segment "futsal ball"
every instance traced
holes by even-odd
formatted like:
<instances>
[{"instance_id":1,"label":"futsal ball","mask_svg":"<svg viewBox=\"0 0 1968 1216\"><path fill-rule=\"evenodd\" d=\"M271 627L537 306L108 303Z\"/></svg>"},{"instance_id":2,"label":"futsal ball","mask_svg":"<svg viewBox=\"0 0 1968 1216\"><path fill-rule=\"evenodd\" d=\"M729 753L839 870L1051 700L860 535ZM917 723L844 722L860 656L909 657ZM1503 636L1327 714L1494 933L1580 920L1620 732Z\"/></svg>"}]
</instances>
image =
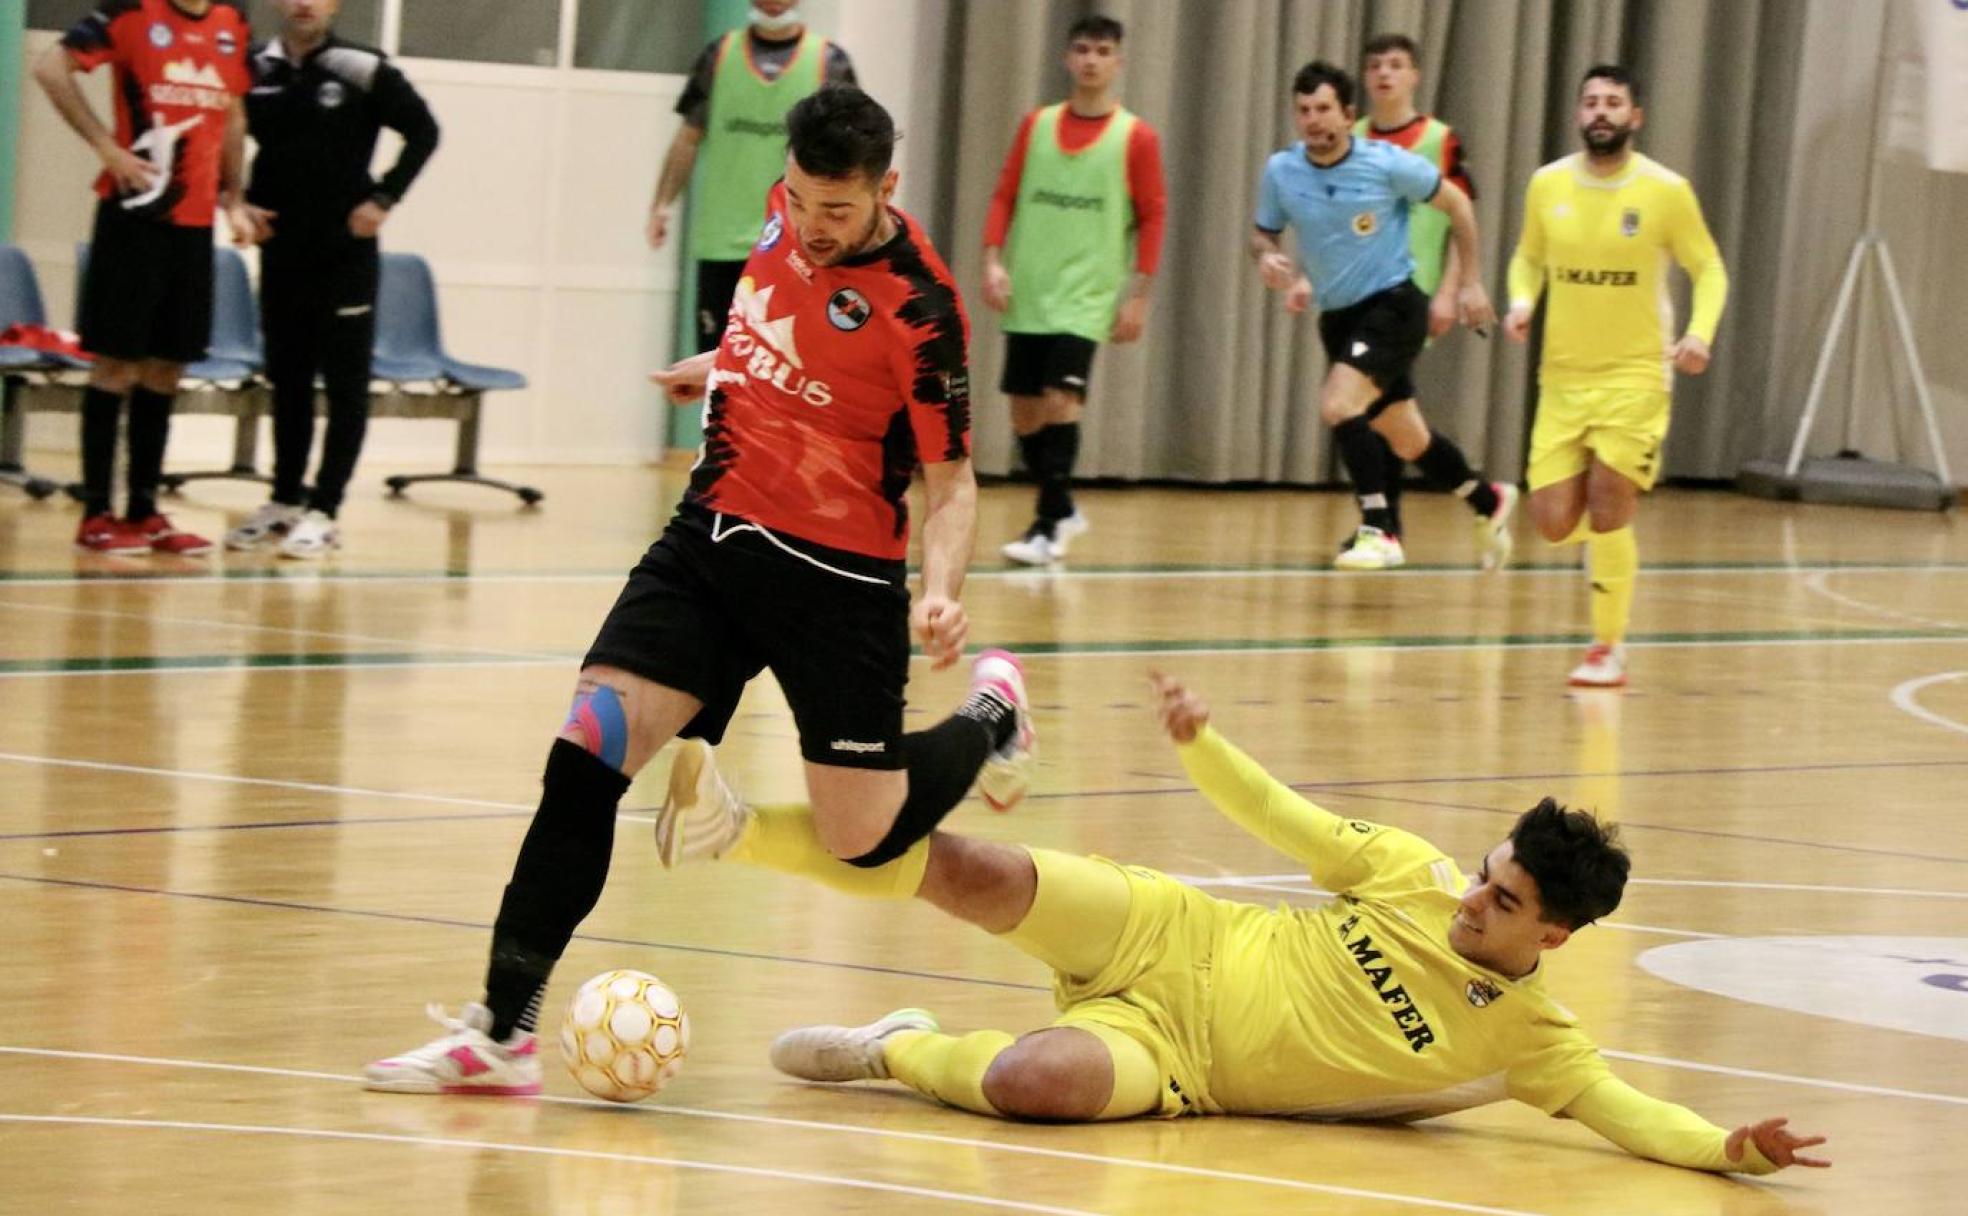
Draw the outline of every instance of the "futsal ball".
<instances>
[{"instance_id":1,"label":"futsal ball","mask_svg":"<svg viewBox=\"0 0 1968 1216\"><path fill-rule=\"evenodd\" d=\"M596 1096L615 1102L635 1102L659 1091L680 1069L690 1041L690 1022L676 995L658 978L637 970L613 970L593 977L581 985L564 1012L560 1037L563 1059L578 1084Z\"/></svg>"}]
</instances>

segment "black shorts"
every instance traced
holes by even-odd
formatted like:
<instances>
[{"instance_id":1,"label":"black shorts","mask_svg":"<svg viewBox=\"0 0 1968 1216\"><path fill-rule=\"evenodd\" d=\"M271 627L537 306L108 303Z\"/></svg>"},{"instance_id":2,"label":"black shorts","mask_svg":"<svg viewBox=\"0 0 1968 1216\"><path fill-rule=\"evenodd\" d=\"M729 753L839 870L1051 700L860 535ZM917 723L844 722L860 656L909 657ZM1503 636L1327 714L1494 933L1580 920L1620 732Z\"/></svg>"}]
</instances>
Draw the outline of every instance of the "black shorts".
<instances>
[{"instance_id":1,"label":"black shorts","mask_svg":"<svg viewBox=\"0 0 1968 1216\"><path fill-rule=\"evenodd\" d=\"M1085 397L1098 344L1078 335L1007 333L1006 352L999 390L1007 395L1033 397L1041 396L1048 389L1058 389Z\"/></svg>"},{"instance_id":2,"label":"black shorts","mask_svg":"<svg viewBox=\"0 0 1968 1216\"><path fill-rule=\"evenodd\" d=\"M1382 392L1369 409L1370 418L1391 405L1415 397L1416 391L1411 375L1414 362L1428 342L1429 298L1411 280L1373 295L1350 306L1319 315L1319 330L1329 363L1345 363L1370 378Z\"/></svg>"},{"instance_id":3,"label":"black shorts","mask_svg":"<svg viewBox=\"0 0 1968 1216\"><path fill-rule=\"evenodd\" d=\"M123 360L155 359L178 363L197 362L207 356L213 308L213 234L211 228L190 228L127 215L114 201L102 200L98 205L78 312L78 328L83 349L97 356Z\"/></svg>"},{"instance_id":4,"label":"black shorts","mask_svg":"<svg viewBox=\"0 0 1968 1216\"><path fill-rule=\"evenodd\" d=\"M768 667L778 680L792 710L805 759L818 764L881 770L902 769L903 708L910 653L905 566L759 531L756 525L685 503L637 565L583 662L617 667L698 698L704 707L679 734L720 743L747 682Z\"/></svg>"}]
</instances>

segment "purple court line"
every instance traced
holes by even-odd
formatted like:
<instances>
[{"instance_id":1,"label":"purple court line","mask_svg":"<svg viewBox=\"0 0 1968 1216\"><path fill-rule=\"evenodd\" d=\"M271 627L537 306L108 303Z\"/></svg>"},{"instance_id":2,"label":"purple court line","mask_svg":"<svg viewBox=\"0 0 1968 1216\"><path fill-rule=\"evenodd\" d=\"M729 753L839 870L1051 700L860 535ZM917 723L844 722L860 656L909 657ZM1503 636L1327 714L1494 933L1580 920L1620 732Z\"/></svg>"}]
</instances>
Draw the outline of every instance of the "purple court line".
<instances>
[{"instance_id":1,"label":"purple court line","mask_svg":"<svg viewBox=\"0 0 1968 1216\"><path fill-rule=\"evenodd\" d=\"M179 891L88 880L64 879L0 872L0 880L68 888L154 896L277 910L316 913L404 923L468 929L490 933L492 924L440 917L352 909L252 897ZM574 941L839 970L844 970L1023 991L1051 992L1048 986L829 960L813 959L712 947L600 936L576 933Z\"/></svg>"}]
</instances>

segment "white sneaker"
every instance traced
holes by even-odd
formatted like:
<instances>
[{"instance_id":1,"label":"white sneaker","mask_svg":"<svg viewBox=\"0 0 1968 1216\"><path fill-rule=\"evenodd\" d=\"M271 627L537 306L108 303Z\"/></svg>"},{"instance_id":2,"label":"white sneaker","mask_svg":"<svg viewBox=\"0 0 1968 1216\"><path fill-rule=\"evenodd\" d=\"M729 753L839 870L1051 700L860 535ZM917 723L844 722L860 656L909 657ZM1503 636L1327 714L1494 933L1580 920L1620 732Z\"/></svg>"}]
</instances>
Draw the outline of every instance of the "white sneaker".
<instances>
[{"instance_id":1,"label":"white sneaker","mask_svg":"<svg viewBox=\"0 0 1968 1216\"><path fill-rule=\"evenodd\" d=\"M1478 519L1475 524L1482 569L1493 572L1507 565L1514 549L1514 537L1509 528L1510 520L1519 502L1520 492L1516 486L1499 482L1492 485L1498 497L1498 507L1489 517Z\"/></svg>"},{"instance_id":2,"label":"white sneaker","mask_svg":"<svg viewBox=\"0 0 1968 1216\"><path fill-rule=\"evenodd\" d=\"M1344 570L1382 570L1398 568L1405 564L1405 556L1400 540L1374 527L1362 525L1351 540L1335 559L1334 568Z\"/></svg>"},{"instance_id":3,"label":"white sneaker","mask_svg":"<svg viewBox=\"0 0 1968 1216\"><path fill-rule=\"evenodd\" d=\"M1064 556L1066 546L1074 539L1090 531L1090 522L1083 513L1076 507L1072 515L1056 521L1054 528L1054 540L1061 556Z\"/></svg>"},{"instance_id":4,"label":"white sneaker","mask_svg":"<svg viewBox=\"0 0 1968 1216\"><path fill-rule=\"evenodd\" d=\"M682 860L703 857L718 857L740 838L753 815L752 808L730 789L716 769L713 750L703 739L682 739L671 769L667 795L656 817L654 831L661 865L671 870Z\"/></svg>"},{"instance_id":5,"label":"white sneaker","mask_svg":"<svg viewBox=\"0 0 1968 1216\"><path fill-rule=\"evenodd\" d=\"M1065 548L1053 537L1047 536L1040 525L1035 523L1022 537L1001 546L1001 554L1008 560L1019 565L1032 566L1047 566L1059 560L1064 556Z\"/></svg>"},{"instance_id":6,"label":"white sneaker","mask_svg":"<svg viewBox=\"0 0 1968 1216\"><path fill-rule=\"evenodd\" d=\"M1584 661L1570 672L1569 683L1574 686L1603 688L1621 687L1627 684L1625 653L1623 645L1594 644L1588 649Z\"/></svg>"},{"instance_id":7,"label":"white sneaker","mask_svg":"<svg viewBox=\"0 0 1968 1216\"><path fill-rule=\"evenodd\" d=\"M426 1045L400 1055L374 1061L365 1068L365 1087L370 1090L400 1093L517 1096L537 1095L542 1092L542 1070L536 1034L517 1030L503 1045L491 1039L492 1012L480 1003L466 1004L454 1019L438 1004L426 1006L430 1017L446 1028L446 1033Z\"/></svg>"},{"instance_id":8,"label":"white sneaker","mask_svg":"<svg viewBox=\"0 0 1968 1216\"><path fill-rule=\"evenodd\" d=\"M285 534L304 514L303 508L269 501L262 505L243 523L225 533L224 543L228 549L240 551L252 550L277 536Z\"/></svg>"},{"instance_id":9,"label":"white sneaker","mask_svg":"<svg viewBox=\"0 0 1968 1216\"><path fill-rule=\"evenodd\" d=\"M290 526L285 537L278 546L279 555L284 558L303 560L319 559L330 551L340 548L339 529L336 520L320 511L310 509Z\"/></svg>"},{"instance_id":10,"label":"white sneaker","mask_svg":"<svg viewBox=\"0 0 1968 1216\"><path fill-rule=\"evenodd\" d=\"M910 1029L935 1033L941 1029L935 1017L926 1010L912 1008L894 1011L874 1023L859 1027L824 1025L793 1029L779 1036L770 1047L770 1061L777 1070L807 1081L834 1082L887 1079L889 1075L882 1049L888 1036Z\"/></svg>"},{"instance_id":11,"label":"white sneaker","mask_svg":"<svg viewBox=\"0 0 1968 1216\"><path fill-rule=\"evenodd\" d=\"M1036 754L1036 735L1021 664L1013 655L1001 649L991 649L980 654L973 664L971 691L987 690L1011 705L1015 713L1015 724L1010 740L987 758L977 777L977 790L995 811L1008 811L1025 796Z\"/></svg>"}]
</instances>

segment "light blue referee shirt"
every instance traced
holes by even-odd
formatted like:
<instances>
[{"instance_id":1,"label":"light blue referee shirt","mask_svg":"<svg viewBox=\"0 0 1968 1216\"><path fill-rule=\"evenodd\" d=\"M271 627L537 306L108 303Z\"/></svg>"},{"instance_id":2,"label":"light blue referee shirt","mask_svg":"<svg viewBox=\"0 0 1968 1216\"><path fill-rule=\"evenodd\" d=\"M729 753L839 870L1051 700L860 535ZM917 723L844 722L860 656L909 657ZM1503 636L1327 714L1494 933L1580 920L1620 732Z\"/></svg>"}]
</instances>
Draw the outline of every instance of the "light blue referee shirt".
<instances>
[{"instance_id":1,"label":"light blue referee shirt","mask_svg":"<svg viewBox=\"0 0 1968 1216\"><path fill-rule=\"evenodd\" d=\"M1342 309L1410 279L1415 269L1409 247L1408 222L1410 206L1425 205L1441 187L1440 170L1423 158L1387 142L1352 137L1349 153L1332 166L1318 167L1308 159L1303 141L1270 156L1261 179L1255 222L1258 228L1278 234L1289 224L1296 232L1299 263L1314 286L1316 306L1322 313Z\"/></svg>"}]
</instances>

